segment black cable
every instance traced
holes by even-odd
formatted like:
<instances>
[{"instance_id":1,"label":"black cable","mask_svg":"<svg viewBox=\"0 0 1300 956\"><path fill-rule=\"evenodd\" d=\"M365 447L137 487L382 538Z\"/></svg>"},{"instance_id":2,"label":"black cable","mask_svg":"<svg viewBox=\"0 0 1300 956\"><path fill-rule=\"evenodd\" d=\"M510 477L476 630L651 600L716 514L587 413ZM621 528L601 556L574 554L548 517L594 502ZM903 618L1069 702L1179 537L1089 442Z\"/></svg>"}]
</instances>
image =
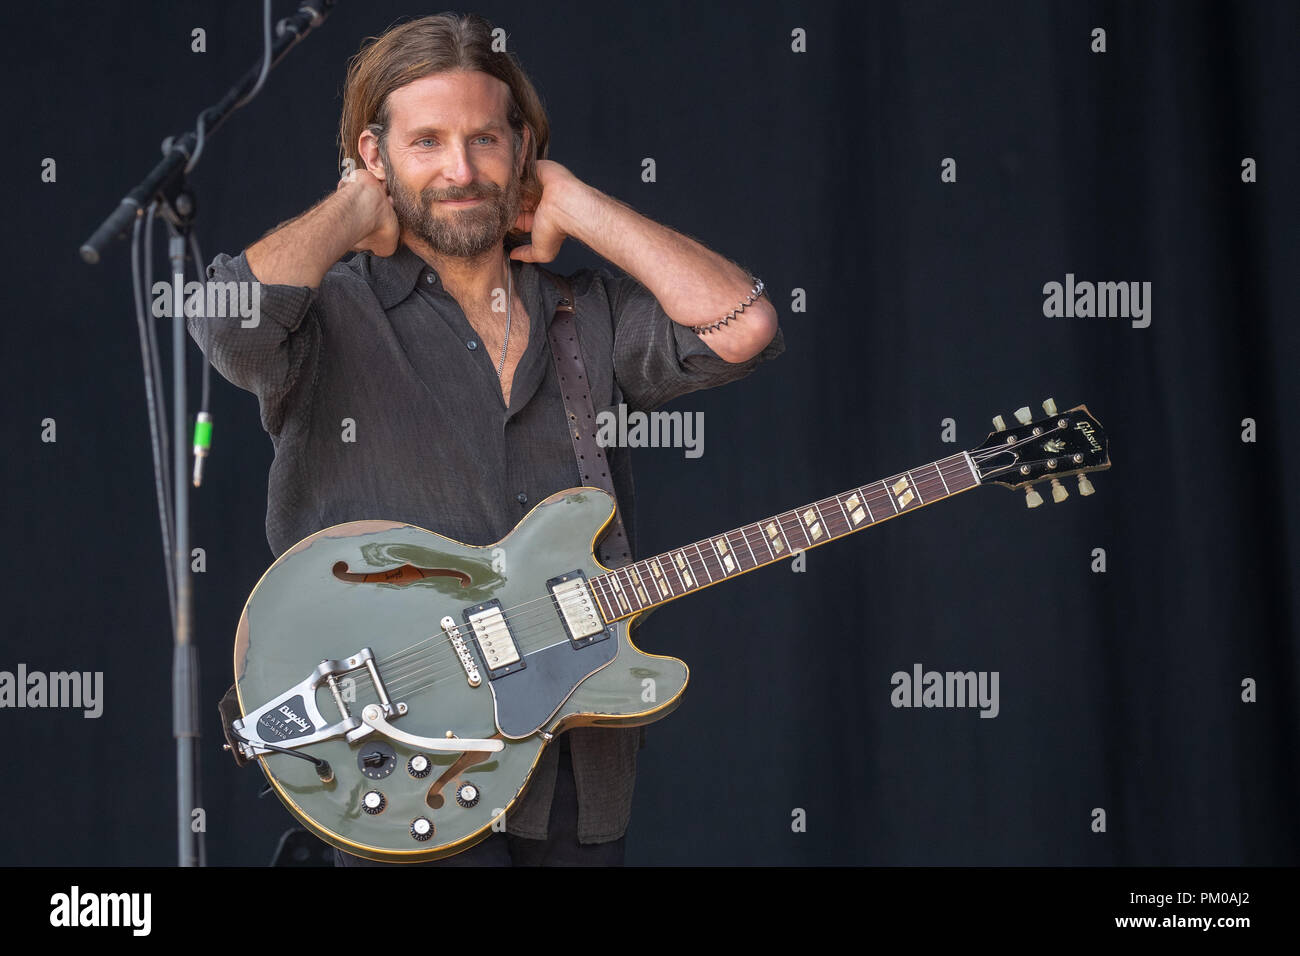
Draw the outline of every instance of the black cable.
<instances>
[{"instance_id":1,"label":"black cable","mask_svg":"<svg viewBox=\"0 0 1300 956\"><path fill-rule=\"evenodd\" d=\"M207 279L206 266L201 253L195 233L192 231L188 234L190 249L199 281L206 284ZM212 365L204 355L202 374L202 381L201 398L198 411L206 414L209 410L211 371Z\"/></svg>"},{"instance_id":2,"label":"black cable","mask_svg":"<svg viewBox=\"0 0 1300 956\"><path fill-rule=\"evenodd\" d=\"M165 416L165 410L157 406L155 384L158 370L152 365L149 347L151 317L147 317L141 289L140 260L141 220L137 217L134 224L132 239L132 274L135 310L140 341L154 466L155 488L158 504L172 627L176 627L176 584L174 576L169 501L162 482L165 474L163 453L160 444L160 417ZM165 432L166 423L164 418L161 431Z\"/></svg>"},{"instance_id":3,"label":"black cable","mask_svg":"<svg viewBox=\"0 0 1300 956\"><path fill-rule=\"evenodd\" d=\"M326 761L298 751L281 747L260 741L255 743L237 731L231 726L230 732L246 743L257 748L263 748L309 761L316 765L316 771L319 778L324 782L331 782L334 778L331 765Z\"/></svg>"},{"instance_id":4,"label":"black cable","mask_svg":"<svg viewBox=\"0 0 1300 956\"><path fill-rule=\"evenodd\" d=\"M164 387L165 378L159 350L155 318L147 307L145 316L149 342L149 352L152 364L156 407L162 410L160 415L161 429L159 438L163 463L171 463L170 443ZM153 295L153 227L158 209L158 202L149 205L145 215L144 240L144 286L147 296ZM172 475L170 466L161 468L168 526L174 537ZM173 566L169 557L169 570Z\"/></svg>"}]
</instances>

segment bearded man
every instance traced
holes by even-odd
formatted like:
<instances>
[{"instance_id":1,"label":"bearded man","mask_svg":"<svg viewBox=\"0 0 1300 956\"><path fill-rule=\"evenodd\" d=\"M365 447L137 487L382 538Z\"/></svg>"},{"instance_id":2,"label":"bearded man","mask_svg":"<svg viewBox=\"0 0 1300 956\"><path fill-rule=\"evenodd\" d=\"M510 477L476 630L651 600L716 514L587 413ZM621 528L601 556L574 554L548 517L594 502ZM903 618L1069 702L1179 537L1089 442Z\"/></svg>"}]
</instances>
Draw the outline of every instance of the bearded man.
<instances>
[{"instance_id":1,"label":"bearded man","mask_svg":"<svg viewBox=\"0 0 1300 956\"><path fill-rule=\"evenodd\" d=\"M407 522L473 545L503 538L534 505L556 491L583 484L547 330L564 295L543 268L571 236L623 271L584 269L568 277L576 330L593 407L649 411L683 394L737 380L785 348L775 313L756 278L706 247L634 212L548 159L549 125L541 100L511 53L493 50L493 26L478 16L439 15L397 25L362 49L349 66L339 133L345 174L331 195L234 257L219 255L208 268L209 280L260 282L260 322L191 319L190 332L222 375L259 398L261 419L276 449L268 484L267 537L276 556L316 530L347 521L378 518ZM622 864L642 730L581 726L559 735L545 750L526 788L506 810L506 829L434 865ZM613 560L624 564L635 555L632 477L626 448L605 450L627 541ZM335 850L338 865L368 864L367 860Z\"/></svg>"}]
</instances>

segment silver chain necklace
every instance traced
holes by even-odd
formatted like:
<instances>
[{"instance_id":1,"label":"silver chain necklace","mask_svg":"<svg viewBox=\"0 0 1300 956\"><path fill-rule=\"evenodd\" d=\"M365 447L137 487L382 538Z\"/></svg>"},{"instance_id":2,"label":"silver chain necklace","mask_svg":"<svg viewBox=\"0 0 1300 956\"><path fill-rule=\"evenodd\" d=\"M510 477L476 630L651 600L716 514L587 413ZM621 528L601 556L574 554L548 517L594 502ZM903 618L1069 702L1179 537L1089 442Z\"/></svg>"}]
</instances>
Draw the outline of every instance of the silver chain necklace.
<instances>
[{"instance_id":1,"label":"silver chain necklace","mask_svg":"<svg viewBox=\"0 0 1300 956\"><path fill-rule=\"evenodd\" d=\"M506 258L506 267L508 280L507 297L507 320L502 351L497 371L499 380L502 378L504 366L506 360L511 323L512 303L513 296L512 285L512 274L508 257Z\"/></svg>"}]
</instances>

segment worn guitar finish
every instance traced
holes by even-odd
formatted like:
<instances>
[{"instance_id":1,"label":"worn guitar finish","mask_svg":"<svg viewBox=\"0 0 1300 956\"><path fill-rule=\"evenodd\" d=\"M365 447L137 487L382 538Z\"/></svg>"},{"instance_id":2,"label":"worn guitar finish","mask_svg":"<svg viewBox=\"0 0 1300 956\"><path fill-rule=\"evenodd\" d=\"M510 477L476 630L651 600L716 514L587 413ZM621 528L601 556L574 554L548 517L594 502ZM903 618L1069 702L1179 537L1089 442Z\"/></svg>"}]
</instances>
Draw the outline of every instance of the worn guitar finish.
<instances>
[{"instance_id":1,"label":"worn guitar finish","mask_svg":"<svg viewBox=\"0 0 1300 956\"><path fill-rule=\"evenodd\" d=\"M644 654L630 642L630 629L644 613L666 602L990 482L1024 489L1031 509L1043 503L1032 483L1049 480L1053 501L1069 497L1061 479L1077 475L1080 495L1093 493L1084 473L1110 467L1106 437L1084 405L1059 414L1049 398L1044 419L1032 422L1028 407L1016 411L1017 427L995 418L997 429L978 447L616 569L602 567L592 552L614 515L614 501L605 491L584 487L558 492L536 506L505 539L487 547L470 546L408 524L362 520L327 528L305 539L278 559L258 582L239 621L234 662L241 717L229 727L242 758L258 757L272 786L291 813L323 840L350 853L380 861L415 862L457 854L500 828L527 784L546 743L559 731L580 725L633 726L659 719L676 708L688 680L687 666L676 658Z\"/></svg>"},{"instance_id":2,"label":"worn guitar finish","mask_svg":"<svg viewBox=\"0 0 1300 956\"><path fill-rule=\"evenodd\" d=\"M409 711L393 721L403 732L426 737L496 738L504 744L499 752L436 753L372 735L353 745L341 737L312 744L309 753L331 764L335 779L322 783L311 763L282 753L262 757L264 772L289 810L322 839L357 856L396 862L440 858L467 848L492 833L491 825L519 796L540 755L544 736L575 725L635 726L665 715L677 706L688 679L687 665L674 658L643 654L628 640L629 619L614 622L606 638L576 648L546 592L546 579L577 569L591 576L603 571L593 556L594 542L615 511L610 497L600 489L582 488L556 494L537 505L505 539L490 547L473 547L409 525L380 521L351 522L326 529L302 541L273 564L249 598L240 621L235 652L236 684L244 714L301 681L315 661L346 657L367 646L378 661L397 657L395 665L379 668L391 700L405 702ZM492 600L514 609L512 624L527 667L472 688L454 646L438 624L448 614L463 626L465 608ZM341 562L351 571L381 571L401 566L458 571L466 577L438 575L391 583L341 581L334 568ZM380 700L373 683L363 671L341 694L353 714ZM378 748L392 748L394 758L371 772L386 774L377 780L359 773L358 759ZM324 715L338 712L327 685L316 689L315 706ZM433 824L433 836L422 844L409 833L412 822L423 817ZM386 804L378 814L364 811L361 797L371 789L382 793ZM407 764L421 754L432 764L424 777L414 776ZM455 797L467 783L479 797L473 806L461 807ZM496 709L504 711L511 725L497 728ZM309 716L289 703L295 717Z\"/></svg>"}]
</instances>

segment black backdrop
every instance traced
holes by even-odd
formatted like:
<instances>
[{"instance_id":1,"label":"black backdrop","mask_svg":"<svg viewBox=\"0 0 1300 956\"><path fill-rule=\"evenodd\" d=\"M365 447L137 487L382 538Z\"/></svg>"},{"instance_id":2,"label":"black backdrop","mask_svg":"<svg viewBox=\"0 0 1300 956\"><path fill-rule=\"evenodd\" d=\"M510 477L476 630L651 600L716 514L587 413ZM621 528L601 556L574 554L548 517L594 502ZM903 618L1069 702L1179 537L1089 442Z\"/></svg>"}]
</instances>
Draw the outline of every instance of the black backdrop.
<instances>
[{"instance_id":1,"label":"black backdrop","mask_svg":"<svg viewBox=\"0 0 1300 956\"><path fill-rule=\"evenodd\" d=\"M1094 476L1097 494L1027 512L1019 493L984 488L808 554L806 572L774 566L658 611L641 632L642 647L688 660L693 681L679 710L648 730L627 854L629 863L1118 864L1296 864L1298 857L1296 578L1296 356L1298 9L1291 3L968 3L488 4L476 9L503 27L551 112L554 157L588 182L755 270L771 286L789 351L746 381L669 406L705 414L704 456L663 448L635 452L645 555L980 444L994 415L1053 396L1063 409L1084 402L1110 431L1114 468ZM43 4L9 15L8 305L3 334L4 608L0 669L103 671L105 713L1 709L0 864L167 864L175 860L169 628L125 243L94 268L77 259L78 244L154 161L163 135L183 131L260 53L259 2ZM271 558L263 528L269 447L252 397L217 378L211 407L218 427L192 530L208 566L196 579L197 638L202 651L203 793L210 863L263 865L291 820L274 798L256 799L262 775L223 756L214 702L229 684L233 629L243 601ZM343 1L327 23L270 75L265 91L210 142L196 174L204 253L234 252L334 188L339 94L346 57L398 17L434 11L396 3ZM928 669L998 671L1001 713L891 707L891 675L918 662ZM1043 317L1043 285L1066 277L1152 283L1152 321ZM557 265L567 272L596 258L570 241ZM193 28L207 30L207 53L189 51ZM656 159L657 183L641 182L642 158ZM1242 158L1257 161L1258 182L1242 182ZM943 158L956 159L957 182L940 181ZM941 442L943 419L956 420L956 445ZM1106 29L1106 53L1091 52L1093 28ZM44 418L57 421L57 442L40 440ZM56 159L57 181L41 181L43 158ZM794 29L806 30L807 52L791 51ZM1257 441L1242 441L1242 419L1255 419ZM1257 681L1258 702L1241 700L1245 679ZM807 311L791 311L793 289L805 290Z\"/></svg>"}]
</instances>

